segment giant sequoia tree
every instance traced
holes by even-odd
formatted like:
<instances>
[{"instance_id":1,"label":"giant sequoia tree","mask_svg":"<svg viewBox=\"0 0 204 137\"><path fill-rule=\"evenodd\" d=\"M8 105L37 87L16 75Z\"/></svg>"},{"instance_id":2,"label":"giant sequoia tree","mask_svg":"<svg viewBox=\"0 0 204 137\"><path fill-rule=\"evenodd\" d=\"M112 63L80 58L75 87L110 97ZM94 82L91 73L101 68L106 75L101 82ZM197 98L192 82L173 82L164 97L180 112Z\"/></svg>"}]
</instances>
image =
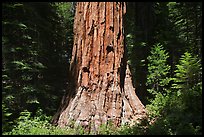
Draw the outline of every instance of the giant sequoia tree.
<instances>
[{"instance_id":1,"label":"giant sequoia tree","mask_svg":"<svg viewBox=\"0 0 204 137\"><path fill-rule=\"evenodd\" d=\"M93 124L92 128L97 128L100 124L112 121L114 125L119 126L123 123L135 121L145 116L145 110L143 105L137 96L134 88L132 84L131 75L127 62L126 53L126 49L124 41L123 16L126 11L126 7L125 3L119 2L77 2L74 25L74 42L70 67L72 85L68 90L67 95L63 97L59 110L53 118L53 122L61 127L68 125L74 121L75 125L81 125L90 128Z\"/></svg>"}]
</instances>

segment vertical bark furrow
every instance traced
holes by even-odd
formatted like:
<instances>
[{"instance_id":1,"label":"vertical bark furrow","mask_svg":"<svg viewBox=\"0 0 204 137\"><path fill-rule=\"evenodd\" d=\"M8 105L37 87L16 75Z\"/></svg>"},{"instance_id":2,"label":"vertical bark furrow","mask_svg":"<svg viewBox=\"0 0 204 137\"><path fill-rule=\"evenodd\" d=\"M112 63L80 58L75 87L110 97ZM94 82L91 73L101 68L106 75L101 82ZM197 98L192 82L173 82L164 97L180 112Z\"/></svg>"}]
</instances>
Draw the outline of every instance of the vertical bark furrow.
<instances>
[{"instance_id":1,"label":"vertical bark furrow","mask_svg":"<svg viewBox=\"0 0 204 137\"><path fill-rule=\"evenodd\" d=\"M132 119L136 121L138 119L140 119L145 116L145 109L143 105L139 99L136 95L135 93L128 92L126 91L133 90L134 90L134 86L133 88L132 84L131 85L127 83L132 83L132 82L130 70L128 64L127 67L125 81L125 85L124 90L125 88L125 94L127 99L129 103L131 108L132 108L132 114L133 112L132 117L133 117ZM136 100L138 101L135 101Z\"/></svg>"}]
</instances>

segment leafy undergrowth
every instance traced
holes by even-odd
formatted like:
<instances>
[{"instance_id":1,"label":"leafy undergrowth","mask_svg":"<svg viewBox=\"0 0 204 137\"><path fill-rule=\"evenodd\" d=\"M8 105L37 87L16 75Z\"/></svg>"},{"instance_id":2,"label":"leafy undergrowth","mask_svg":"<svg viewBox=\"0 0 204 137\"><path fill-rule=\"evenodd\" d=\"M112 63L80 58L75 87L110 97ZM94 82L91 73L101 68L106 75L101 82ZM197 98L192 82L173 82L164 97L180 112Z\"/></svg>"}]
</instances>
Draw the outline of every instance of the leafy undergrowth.
<instances>
[{"instance_id":1,"label":"leafy undergrowth","mask_svg":"<svg viewBox=\"0 0 204 137\"><path fill-rule=\"evenodd\" d=\"M39 110L35 117L32 117L30 112L27 111L21 112L21 116L18 118L16 122L17 124L11 131L7 132L3 132L3 135L166 135L187 134L202 134L202 127L197 126L199 127L194 128L194 126L189 123L183 124L184 122L179 123L181 124L175 123L181 120L177 115L173 117L168 116L165 118L158 118L154 123L150 125L146 118L139 123L141 124L136 124L132 126L128 125L122 125L121 127L115 128L111 122L108 122L108 124L102 124L97 131L93 132L88 132L81 127L75 128L68 127L64 128L61 128L50 124L49 122L51 117L49 117L43 114L41 110ZM173 128L176 127L176 129Z\"/></svg>"},{"instance_id":2,"label":"leafy undergrowth","mask_svg":"<svg viewBox=\"0 0 204 137\"><path fill-rule=\"evenodd\" d=\"M102 135L123 135L140 134L137 130L133 130L129 125L125 125L118 128L115 128L111 122L110 121L108 125L103 124L100 126L98 131L96 132L86 132L82 127L74 128L67 127L65 128L60 128L56 126L51 125L49 122L51 117L49 117L43 114L41 110L39 110L36 115L35 117L32 117L30 112L26 111L22 112L21 113L20 117L18 118L16 122L17 124L12 130L8 132L4 132L3 135L93 135L97 134Z\"/></svg>"}]
</instances>

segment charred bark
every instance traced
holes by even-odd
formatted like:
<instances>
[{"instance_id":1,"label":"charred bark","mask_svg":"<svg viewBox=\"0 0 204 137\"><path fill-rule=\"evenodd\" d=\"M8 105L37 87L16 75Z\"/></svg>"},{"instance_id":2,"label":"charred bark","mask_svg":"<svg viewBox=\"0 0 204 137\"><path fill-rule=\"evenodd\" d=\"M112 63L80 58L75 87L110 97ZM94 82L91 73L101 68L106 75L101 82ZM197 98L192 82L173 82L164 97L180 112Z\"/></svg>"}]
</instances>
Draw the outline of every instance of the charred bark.
<instances>
[{"instance_id":1,"label":"charred bark","mask_svg":"<svg viewBox=\"0 0 204 137\"><path fill-rule=\"evenodd\" d=\"M61 127L68 126L73 119L75 122L75 126L79 124L85 127L89 128L91 123L93 125L91 128L97 129L100 124L105 123L110 120L114 123L115 126L119 126L123 123L135 121L145 116L145 108L135 93L135 90L132 84L131 74L127 63L125 46L124 42L123 17L126 11L126 5L122 2L78 2L76 9L74 27L74 45L72 54L72 58L70 66L70 71L72 72L73 84L72 88L70 88L70 93L66 96L59 110L52 121Z\"/></svg>"}]
</instances>

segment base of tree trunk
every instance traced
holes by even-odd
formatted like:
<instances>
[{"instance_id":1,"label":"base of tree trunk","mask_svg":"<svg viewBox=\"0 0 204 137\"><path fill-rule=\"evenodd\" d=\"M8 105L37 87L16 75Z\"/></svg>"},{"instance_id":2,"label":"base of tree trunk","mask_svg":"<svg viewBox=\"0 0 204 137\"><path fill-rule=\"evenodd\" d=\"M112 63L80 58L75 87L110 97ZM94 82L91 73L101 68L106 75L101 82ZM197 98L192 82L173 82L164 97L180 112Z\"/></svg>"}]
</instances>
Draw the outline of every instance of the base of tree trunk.
<instances>
[{"instance_id":1,"label":"base of tree trunk","mask_svg":"<svg viewBox=\"0 0 204 137\"><path fill-rule=\"evenodd\" d=\"M146 113L145 108L135 93L135 89L132 84L131 74L128 65L127 65L125 81L124 82L124 88L117 91L113 89L112 93L108 92L106 94L106 90L96 91L90 91L82 87L79 87L73 99L73 95L67 95L62 101L61 106L58 112L53 118L52 123L57 125L61 127L69 126L73 127L81 126L89 130L97 130L101 124L106 124L110 121L116 126L118 127L122 125L127 124L133 125L136 121L137 124L142 119L146 117Z\"/></svg>"}]
</instances>

